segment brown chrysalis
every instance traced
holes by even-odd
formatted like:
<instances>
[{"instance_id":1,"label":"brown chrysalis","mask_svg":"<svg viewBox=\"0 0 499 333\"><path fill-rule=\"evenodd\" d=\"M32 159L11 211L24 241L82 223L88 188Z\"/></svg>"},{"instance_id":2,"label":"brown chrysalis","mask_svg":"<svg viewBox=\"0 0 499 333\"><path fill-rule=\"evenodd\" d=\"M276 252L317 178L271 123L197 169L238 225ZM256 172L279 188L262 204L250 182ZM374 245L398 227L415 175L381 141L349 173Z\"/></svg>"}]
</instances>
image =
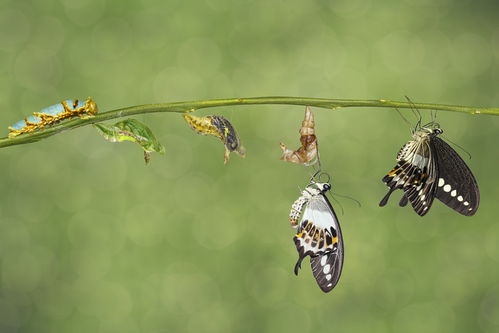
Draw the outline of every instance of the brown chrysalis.
<instances>
[{"instance_id":1,"label":"brown chrysalis","mask_svg":"<svg viewBox=\"0 0 499 333\"><path fill-rule=\"evenodd\" d=\"M289 149L281 142L280 146L283 151L282 160L307 166L314 164L318 161L318 146L317 139L315 135L315 128L314 117L310 107L307 106L305 110L305 116L299 132L300 136L301 147L294 151Z\"/></svg>"}]
</instances>

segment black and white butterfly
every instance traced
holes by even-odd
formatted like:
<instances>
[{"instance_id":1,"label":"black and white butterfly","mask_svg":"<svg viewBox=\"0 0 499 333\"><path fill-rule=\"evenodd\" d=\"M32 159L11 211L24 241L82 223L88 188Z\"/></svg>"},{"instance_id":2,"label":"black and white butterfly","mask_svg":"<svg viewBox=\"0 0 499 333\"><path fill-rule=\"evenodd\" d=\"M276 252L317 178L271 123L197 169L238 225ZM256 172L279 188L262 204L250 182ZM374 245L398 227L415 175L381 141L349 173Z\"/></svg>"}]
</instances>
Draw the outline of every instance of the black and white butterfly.
<instances>
[{"instance_id":1,"label":"black and white butterfly","mask_svg":"<svg viewBox=\"0 0 499 333\"><path fill-rule=\"evenodd\" d=\"M343 265L344 249L342 235L337 217L329 201L326 196L326 192L331 189L330 183L318 183L313 181L302 191L302 195L293 203L290 215L290 222L293 227L298 227L297 233L293 239L295 243L299 256L294 269L295 274L297 275L302 261L306 256L310 256L311 267L314 276L319 286L323 292L330 292L336 285L340 277ZM303 215L299 225L297 223L303 211Z\"/></svg>"},{"instance_id":2,"label":"black and white butterfly","mask_svg":"<svg viewBox=\"0 0 499 333\"><path fill-rule=\"evenodd\" d=\"M397 164L382 180L390 189L378 205L385 206L392 192L398 189L402 189L404 193L399 205L404 207L409 201L418 215L423 216L429 211L435 197L451 208L460 213L467 216L474 215L478 209L480 196L477 183L471 171L456 151L438 136L443 132L436 123L432 122L424 126L418 127L413 131L413 139L406 143L400 150L397 156Z\"/></svg>"}]
</instances>

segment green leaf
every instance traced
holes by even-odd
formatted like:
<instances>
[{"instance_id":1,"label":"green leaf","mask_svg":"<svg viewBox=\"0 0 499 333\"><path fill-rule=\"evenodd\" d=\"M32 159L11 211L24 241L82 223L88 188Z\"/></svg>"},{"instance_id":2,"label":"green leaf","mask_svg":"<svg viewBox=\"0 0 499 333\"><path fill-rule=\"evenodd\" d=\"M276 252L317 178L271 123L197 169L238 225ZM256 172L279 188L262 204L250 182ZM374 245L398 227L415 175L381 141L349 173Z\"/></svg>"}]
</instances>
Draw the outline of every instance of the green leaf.
<instances>
[{"instance_id":1,"label":"green leaf","mask_svg":"<svg viewBox=\"0 0 499 333\"><path fill-rule=\"evenodd\" d=\"M144 124L135 119L129 118L114 124L115 125L108 125L100 123L94 124L93 125L102 136L107 140L111 142L118 142L129 141L134 142L140 145L144 151L144 157L146 164L150 161L150 153L155 152L162 154L165 154L165 149L157 139L149 128Z\"/></svg>"}]
</instances>

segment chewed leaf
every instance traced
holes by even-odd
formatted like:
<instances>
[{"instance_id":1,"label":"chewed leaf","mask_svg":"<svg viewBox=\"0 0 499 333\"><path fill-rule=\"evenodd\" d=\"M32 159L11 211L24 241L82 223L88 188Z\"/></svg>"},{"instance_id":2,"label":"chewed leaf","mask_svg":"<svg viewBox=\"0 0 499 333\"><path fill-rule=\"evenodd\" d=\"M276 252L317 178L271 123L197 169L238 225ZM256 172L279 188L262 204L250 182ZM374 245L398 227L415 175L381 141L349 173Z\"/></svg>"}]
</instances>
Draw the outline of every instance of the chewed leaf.
<instances>
[{"instance_id":1,"label":"chewed leaf","mask_svg":"<svg viewBox=\"0 0 499 333\"><path fill-rule=\"evenodd\" d=\"M102 136L107 140L111 142L118 142L129 141L134 142L140 145L144 151L144 158L147 165L150 159L150 153L155 152L162 154L165 154L165 149L146 125L134 119L130 118L119 122L113 125L109 125L98 123L93 125Z\"/></svg>"},{"instance_id":2,"label":"chewed leaf","mask_svg":"<svg viewBox=\"0 0 499 333\"><path fill-rule=\"evenodd\" d=\"M297 150L288 149L282 142L280 146L283 151L283 154L281 160L287 161L293 163L302 164L306 166L314 164L318 161L318 148L317 139L315 135L315 126L313 114L308 106L307 108L306 106L304 119L299 132L301 145Z\"/></svg>"},{"instance_id":3,"label":"chewed leaf","mask_svg":"<svg viewBox=\"0 0 499 333\"><path fill-rule=\"evenodd\" d=\"M215 116L217 115L202 117L198 117L188 114L184 114L183 117L191 128L199 134L204 135L212 135L218 138L223 142L225 147L224 164L228 163L230 152L235 152L244 158L245 154L245 150L232 124L225 118L221 116Z\"/></svg>"}]
</instances>

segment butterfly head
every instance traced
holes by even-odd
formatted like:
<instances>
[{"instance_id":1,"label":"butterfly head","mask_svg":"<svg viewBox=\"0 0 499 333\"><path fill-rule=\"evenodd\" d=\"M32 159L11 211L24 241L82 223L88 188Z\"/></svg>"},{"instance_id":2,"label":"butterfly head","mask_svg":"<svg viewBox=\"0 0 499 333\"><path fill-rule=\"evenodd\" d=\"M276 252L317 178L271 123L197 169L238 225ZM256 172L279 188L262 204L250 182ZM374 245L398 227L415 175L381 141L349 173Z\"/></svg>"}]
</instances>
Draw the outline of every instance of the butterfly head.
<instances>
[{"instance_id":1,"label":"butterfly head","mask_svg":"<svg viewBox=\"0 0 499 333\"><path fill-rule=\"evenodd\" d=\"M323 194L330 190L331 189L331 185L329 183L325 183L313 182L307 187L314 190L318 192L319 193Z\"/></svg>"},{"instance_id":2,"label":"butterfly head","mask_svg":"<svg viewBox=\"0 0 499 333\"><path fill-rule=\"evenodd\" d=\"M413 136L415 139L419 138L423 139L428 137L429 136L437 136L443 133L443 130L441 129L439 124L435 122L431 122L427 124L425 124L425 125L415 129L413 132Z\"/></svg>"},{"instance_id":3,"label":"butterfly head","mask_svg":"<svg viewBox=\"0 0 499 333\"><path fill-rule=\"evenodd\" d=\"M440 134L444 131L441 130L440 124L434 121L432 121L420 127L420 131L424 131L430 134Z\"/></svg>"},{"instance_id":4,"label":"butterfly head","mask_svg":"<svg viewBox=\"0 0 499 333\"><path fill-rule=\"evenodd\" d=\"M440 128L437 128L433 129L433 134L435 135L439 135L443 133L443 130Z\"/></svg>"}]
</instances>

